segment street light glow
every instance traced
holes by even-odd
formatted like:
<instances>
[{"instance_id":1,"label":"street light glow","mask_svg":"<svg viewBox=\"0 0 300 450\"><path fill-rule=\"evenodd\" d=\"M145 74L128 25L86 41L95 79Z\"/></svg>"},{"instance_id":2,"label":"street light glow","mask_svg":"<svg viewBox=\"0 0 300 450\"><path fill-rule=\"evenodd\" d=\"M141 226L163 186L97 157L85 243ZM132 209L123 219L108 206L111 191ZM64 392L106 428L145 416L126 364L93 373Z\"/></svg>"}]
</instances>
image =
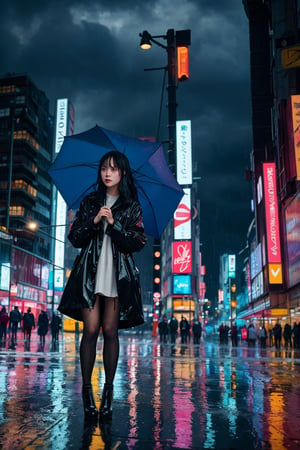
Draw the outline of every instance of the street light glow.
<instances>
[{"instance_id":1,"label":"street light glow","mask_svg":"<svg viewBox=\"0 0 300 450\"><path fill-rule=\"evenodd\" d=\"M141 49L146 50L150 49L152 45L151 42L151 35L146 31L144 31L141 35L140 33L141 39L140 45Z\"/></svg>"},{"instance_id":2,"label":"street light glow","mask_svg":"<svg viewBox=\"0 0 300 450\"><path fill-rule=\"evenodd\" d=\"M26 223L26 228L30 230L31 231L37 231L39 227L38 223L34 221L29 221L31 222Z\"/></svg>"}]
</instances>

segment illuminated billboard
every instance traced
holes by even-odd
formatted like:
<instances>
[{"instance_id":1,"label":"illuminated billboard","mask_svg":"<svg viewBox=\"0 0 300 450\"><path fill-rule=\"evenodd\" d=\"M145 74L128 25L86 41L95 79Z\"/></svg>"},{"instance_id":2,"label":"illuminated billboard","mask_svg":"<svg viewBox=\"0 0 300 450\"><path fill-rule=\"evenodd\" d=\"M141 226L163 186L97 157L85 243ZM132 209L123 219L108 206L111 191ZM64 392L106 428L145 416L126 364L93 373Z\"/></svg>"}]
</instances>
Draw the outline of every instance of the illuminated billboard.
<instances>
[{"instance_id":1,"label":"illuminated billboard","mask_svg":"<svg viewBox=\"0 0 300 450\"><path fill-rule=\"evenodd\" d=\"M173 294L190 295L191 293L191 276L189 275L174 275L173 278Z\"/></svg>"},{"instance_id":2,"label":"illuminated billboard","mask_svg":"<svg viewBox=\"0 0 300 450\"><path fill-rule=\"evenodd\" d=\"M176 156L177 180L180 185L187 185L192 184L192 154L191 131L191 120L187 120L183 121L176 121Z\"/></svg>"},{"instance_id":3,"label":"illuminated billboard","mask_svg":"<svg viewBox=\"0 0 300 450\"><path fill-rule=\"evenodd\" d=\"M66 220L67 206L60 193L54 188L54 194L55 198L54 205L56 205L55 216L55 239L54 262L55 265L54 270L54 290L63 290L64 286L64 264L65 248ZM59 152L64 141L65 135L73 134L74 128L74 111L72 105L67 98L57 100L55 136L55 143L54 147L55 155Z\"/></svg>"},{"instance_id":4,"label":"illuminated billboard","mask_svg":"<svg viewBox=\"0 0 300 450\"><path fill-rule=\"evenodd\" d=\"M231 278L235 278L236 272L236 256L233 254L229 255L228 256L228 277Z\"/></svg>"},{"instance_id":5,"label":"illuminated billboard","mask_svg":"<svg viewBox=\"0 0 300 450\"><path fill-rule=\"evenodd\" d=\"M300 180L300 95L292 95L291 98L292 119L293 133L293 140L295 157L296 165L296 174L297 180Z\"/></svg>"},{"instance_id":6,"label":"illuminated billboard","mask_svg":"<svg viewBox=\"0 0 300 450\"><path fill-rule=\"evenodd\" d=\"M185 194L182 198L174 214L174 240L187 240L191 239L191 188L187 188L183 189Z\"/></svg>"},{"instance_id":7,"label":"illuminated billboard","mask_svg":"<svg viewBox=\"0 0 300 450\"><path fill-rule=\"evenodd\" d=\"M266 231L267 262L268 266L269 284L282 284L282 268L281 259L280 236L279 224L278 205L277 195L276 174L276 168L275 163L263 163L264 200L265 200Z\"/></svg>"},{"instance_id":8,"label":"illuminated billboard","mask_svg":"<svg viewBox=\"0 0 300 450\"><path fill-rule=\"evenodd\" d=\"M173 242L172 268L172 272L181 274L190 273L192 272L192 241L183 241L177 242Z\"/></svg>"},{"instance_id":9,"label":"illuminated billboard","mask_svg":"<svg viewBox=\"0 0 300 450\"><path fill-rule=\"evenodd\" d=\"M255 249L250 253L250 262L251 276L251 280L253 280L261 271L262 273L262 254L261 243L259 243Z\"/></svg>"},{"instance_id":10,"label":"illuminated billboard","mask_svg":"<svg viewBox=\"0 0 300 450\"><path fill-rule=\"evenodd\" d=\"M300 194L299 192L292 202L286 207L285 214L286 241L287 245L288 269L289 283L289 287L293 286L300 282Z\"/></svg>"}]
</instances>

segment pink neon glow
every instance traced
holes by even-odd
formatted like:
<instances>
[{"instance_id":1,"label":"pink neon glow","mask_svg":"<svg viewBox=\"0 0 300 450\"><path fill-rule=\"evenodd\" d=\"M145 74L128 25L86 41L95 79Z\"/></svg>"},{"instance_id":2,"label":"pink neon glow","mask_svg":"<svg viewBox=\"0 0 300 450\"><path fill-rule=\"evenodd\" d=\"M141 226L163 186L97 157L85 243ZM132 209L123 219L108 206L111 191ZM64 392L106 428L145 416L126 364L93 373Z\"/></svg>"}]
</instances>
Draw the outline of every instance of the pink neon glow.
<instances>
[{"instance_id":1,"label":"pink neon glow","mask_svg":"<svg viewBox=\"0 0 300 450\"><path fill-rule=\"evenodd\" d=\"M191 241L182 241L180 242L173 242L173 273L191 273L192 269L192 252Z\"/></svg>"},{"instance_id":2,"label":"pink neon glow","mask_svg":"<svg viewBox=\"0 0 300 450\"><path fill-rule=\"evenodd\" d=\"M268 263L281 263L280 233L279 230L278 205L277 195L276 172L276 168L275 163L264 163L263 166L264 192L265 201L266 221L267 250Z\"/></svg>"}]
</instances>

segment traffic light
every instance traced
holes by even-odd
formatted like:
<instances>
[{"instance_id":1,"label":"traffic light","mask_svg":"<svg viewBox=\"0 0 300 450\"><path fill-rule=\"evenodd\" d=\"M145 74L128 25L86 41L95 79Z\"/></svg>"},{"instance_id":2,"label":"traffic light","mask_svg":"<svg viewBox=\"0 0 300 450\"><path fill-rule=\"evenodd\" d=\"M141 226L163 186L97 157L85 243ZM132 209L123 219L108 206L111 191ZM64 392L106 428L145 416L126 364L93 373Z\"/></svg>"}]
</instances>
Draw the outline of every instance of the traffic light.
<instances>
[{"instance_id":1,"label":"traffic light","mask_svg":"<svg viewBox=\"0 0 300 450\"><path fill-rule=\"evenodd\" d=\"M153 245L153 299L158 302L161 296L161 251L160 242L155 241Z\"/></svg>"},{"instance_id":2,"label":"traffic light","mask_svg":"<svg viewBox=\"0 0 300 450\"><path fill-rule=\"evenodd\" d=\"M236 297L236 285L237 284L233 283L231 285L231 308L236 308L237 304Z\"/></svg>"},{"instance_id":3,"label":"traffic light","mask_svg":"<svg viewBox=\"0 0 300 450\"><path fill-rule=\"evenodd\" d=\"M179 46L181 47L177 47L177 60L178 80L180 81L184 81L188 79L189 77L189 50L187 46Z\"/></svg>"}]
</instances>

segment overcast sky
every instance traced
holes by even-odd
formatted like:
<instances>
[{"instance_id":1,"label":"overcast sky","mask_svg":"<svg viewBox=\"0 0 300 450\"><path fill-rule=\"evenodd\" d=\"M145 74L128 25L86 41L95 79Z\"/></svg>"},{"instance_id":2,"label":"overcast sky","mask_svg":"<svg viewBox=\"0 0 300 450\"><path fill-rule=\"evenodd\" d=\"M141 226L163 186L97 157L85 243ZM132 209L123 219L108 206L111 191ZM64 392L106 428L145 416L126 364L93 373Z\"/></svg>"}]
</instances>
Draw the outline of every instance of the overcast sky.
<instances>
[{"instance_id":1,"label":"overcast sky","mask_svg":"<svg viewBox=\"0 0 300 450\"><path fill-rule=\"evenodd\" d=\"M55 114L55 102L57 98L69 97L75 108L75 132L81 132L97 124L108 129L133 136L155 136L157 131L163 75L163 71L143 71L146 68L166 66L167 52L154 44L149 52L141 50L139 33L146 29L153 35L165 35L169 27L178 30L191 29L190 64L190 80L178 84L177 97L177 119L190 119L192 123L193 159L197 166L195 176L200 177L199 190L201 205L201 235L203 262L207 267L208 297L213 298L217 296L219 256L223 253L235 253L244 247L251 214L250 209L251 187L243 175L249 166L249 155L252 146L251 133L251 116L248 21L241 0L146 0L142 1L134 0L12 0L0 2L0 21L1 25L0 56L1 75L8 72L27 73L35 84L46 93L50 101L51 114ZM165 92L160 140L168 140L167 117L167 93Z\"/></svg>"}]
</instances>

